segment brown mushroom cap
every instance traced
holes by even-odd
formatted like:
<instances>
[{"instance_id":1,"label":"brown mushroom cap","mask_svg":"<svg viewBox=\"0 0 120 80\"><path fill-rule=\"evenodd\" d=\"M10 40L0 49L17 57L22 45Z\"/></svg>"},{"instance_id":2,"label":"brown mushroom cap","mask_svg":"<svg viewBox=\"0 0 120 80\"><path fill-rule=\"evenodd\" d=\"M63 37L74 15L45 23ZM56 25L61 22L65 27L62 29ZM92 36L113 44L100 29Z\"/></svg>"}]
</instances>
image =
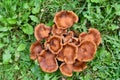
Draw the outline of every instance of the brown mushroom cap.
<instances>
[{"instance_id":1,"label":"brown mushroom cap","mask_svg":"<svg viewBox=\"0 0 120 80\"><path fill-rule=\"evenodd\" d=\"M45 47L49 47L48 48L53 54L57 54L61 51L63 46L62 45L62 38L58 36L54 36L56 35L53 36L47 39L49 40L45 42Z\"/></svg>"},{"instance_id":2,"label":"brown mushroom cap","mask_svg":"<svg viewBox=\"0 0 120 80\"><path fill-rule=\"evenodd\" d=\"M50 32L50 28L46 26L47 25L40 23L42 24L37 25L35 28L35 34L34 32L35 37L38 41L43 39L49 37Z\"/></svg>"},{"instance_id":3,"label":"brown mushroom cap","mask_svg":"<svg viewBox=\"0 0 120 80\"><path fill-rule=\"evenodd\" d=\"M43 50L39 56L38 57L38 61L41 68L44 72L46 72L50 73L55 72L58 68L58 64L54 54L51 53L51 52L47 50Z\"/></svg>"},{"instance_id":4,"label":"brown mushroom cap","mask_svg":"<svg viewBox=\"0 0 120 80\"><path fill-rule=\"evenodd\" d=\"M74 44L72 43L68 43L64 45L62 50L63 56L64 54L64 59L65 63L69 64L73 64L74 63L77 56L78 47Z\"/></svg>"},{"instance_id":5,"label":"brown mushroom cap","mask_svg":"<svg viewBox=\"0 0 120 80\"><path fill-rule=\"evenodd\" d=\"M82 71L87 68L86 62L81 62L77 60L76 60L74 64L73 65L73 70L74 72L78 72Z\"/></svg>"},{"instance_id":6,"label":"brown mushroom cap","mask_svg":"<svg viewBox=\"0 0 120 80\"><path fill-rule=\"evenodd\" d=\"M63 63L64 59L64 53L63 55L62 51L60 51L56 58L60 61L62 61Z\"/></svg>"},{"instance_id":7,"label":"brown mushroom cap","mask_svg":"<svg viewBox=\"0 0 120 80\"><path fill-rule=\"evenodd\" d=\"M63 35L63 42L65 43L72 42L72 38L74 37L74 32L73 31L69 31L69 32Z\"/></svg>"},{"instance_id":8,"label":"brown mushroom cap","mask_svg":"<svg viewBox=\"0 0 120 80\"><path fill-rule=\"evenodd\" d=\"M39 41L37 41L33 43L30 47L30 58L33 60L35 60L40 53L41 53L42 49L42 47Z\"/></svg>"},{"instance_id":9,"label":"brown mushroom cap","mask_svg":"<svg viewBox=\"0 0 120 80\"><path fill-rule=\"evenodd\" d=\"M81 42L87 35L87 33L85 32L83 32L79 34L79 36L78 40Z\"/></svg>"},{"instance_id":10,"label":"brown mushroom cap","mask_svg":"<svg viewBox=\"0 0 120 80\"><path fill-rule=\"evenodd\" d=\"M96 48L97 50L95 43L91 41L82 41L80 45L79 47L78 45L78 49L77 58L79 61L85 61L83 62L90 61L93 59L96 52Z\"/></svg>"},{"instance_id":11,"label":"brown mushroom cap","mask_svg":"<svg viewBox=\"0 0 120 80\"><path fill-rule=\"evenodd\" d=\"M69 77L73 75L72 74L73 69L72 64L68 64L62 63L60 66L60 70L62 74Z\"/></svg>"},{"instance_id":12,"label":"brown mushroom cap","mask_svg":"<svg viewBox=\"0 0 120 80\"><path fill-rule=\"evenodd\" d=\"M56 28L58 27L54 24L52 27L52 34L54 35L61 36L67 32L67 30L66 29L62 29Z\"/></svg>"},{"instance_id":13,"label":"brown mushroom cap","mask_svg":"<svg viewBox=\"0 0 120 80\"><path fill-rule=\"evenodd\" d=\"M88 34L93 35L95 44L98 46L99 45L101 41L101 37L100 33L97 29L93 28L90 28Z\"/></svg>"},{"instance_id":14,"label":"brown mushroom cap","mask_svg":"<svg viewBox=\"0 0 120 80\"><path fill-rule=\"evenodd\" d=\"M58 28L63 29L65 29L71 27L73 24L78 22L78 17L74 12L70 11L61 11L57 13L56 14L54 18L54 21Z\"/></svg>"},{"instance_id":15,"label":"brown mushroom cap","mask_svg":"<svg viewBox=\"0 0 120 80\"><path fill-rule=\"evenodd\" d=\"M85 40L90 40L94 42L97 46L99 45L101 41L101 37L100 33L97 29L93 28L90 28L88 33L84 32L82 32L79 36L79 41L82 40L80 41Z\"/></svg>"}]
</instances>

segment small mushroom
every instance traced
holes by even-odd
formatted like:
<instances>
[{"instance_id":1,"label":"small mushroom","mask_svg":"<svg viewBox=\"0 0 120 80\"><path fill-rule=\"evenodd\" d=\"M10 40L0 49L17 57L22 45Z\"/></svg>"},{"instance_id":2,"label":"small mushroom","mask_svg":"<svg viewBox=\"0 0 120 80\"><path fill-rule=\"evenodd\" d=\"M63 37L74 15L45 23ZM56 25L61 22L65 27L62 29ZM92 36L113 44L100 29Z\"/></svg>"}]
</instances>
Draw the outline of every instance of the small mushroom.
<instances>
[{"instance_id":1,"label":"small mushroom","mask_svg":"<svg viewBox=\"0 0 120 80\"><path fill-rule=\"evenodd\" d=\"M72 38L74 37L74 32L73 31L69 31L69 32L63 35L63 42L65 43L72 42Z\"/></svg>"},{"instance_id":2,"label":"small mushroom","mask_svg":"<svg viewBox=\"0 0 120 80\"><path fill-rule=\"evenodd\" d=\"M80 41L85 40L89 40L93 41L96 45L97 47L99 45L101 41L101 37L100 33L97 29L93 28L90 28L88 33L84 32L82 32L79 36L79 41L82 40Z\"/></svg>"},{"instance_id":3,"label":"small mushroom","mask_svg":"<svg viewBox=\"0 0 120 80\"><path fill-rule=\"evenodd\" d=\"M30 58L33 60L35 60L39 54L40 54L42 50L42 46L39 41L37 41L33 43L30 47Z\"/></svg>"},{"instance_id":4,"label":"small mushroom","mask_svg":"<svg viewBox=\"0 0 120 80\"><path fill-rule=\"evenodd\" d=\"M78 49L78 48L75 44L71 43L68 43L64 44L62 51L63 55L64 55L64 59L65 63L69 64L73 64L74 63L77 56L76 57Z\"/></svg>"},{"instance_id":5,"label":"small mushroom","mask_svg":"<svg viewBox=\"0 0 120 80\"><path fill-rule=\"evenodd\" d=\"M72 72L73 70L72 64L70 64L62 63L60 66L60 70L63 75L70 77L72 76Z\"/></svg>"},{"instance_id":6,"label":"small mushroom","mask_svg":"<svg viewBox=\"0 0 120 80\"><path fill-rule=\"evenodd\" d=\"M74 64L73 65L73 71L76 72L80 72L87 68L86 62L81 62L77 60L76 60Z\"/></svg>"},{"instance_id":7,"label":"small mushroom","mask_svg":"<svg viewBox=\"0 0 120 80\"><path fill-rule=\"evenodd\" d=\"M62 45L62 38L58 36L54 36L56 35L53 36L49 38L48 39L45 43L45 47L49 49L53 54L57 54L61 51L63 46Z\"/></svg>"},{"instance_id":8,"label":"small mushroom","mask_svg":"<svg viewBox=\"0 0 120 80\"><path fill-rule=\"evenodd\" d=\"M57 13L56 14L54 18L54 21L58 28L62 29L66 29L72 26L73 24L78 22L78 16L72 11L61 11Z\"/></svg>"},{"instance_id":9,"label":"small mushroom","mask_svg":"<svg viewBox=\"0 0 120 80\"><path fill-rule=\"evenodd\" d=\"M79 45L80 43L78 39L79 38L73 37L72 39L72 43L76 44L74 45Z\"/></svg>"},{"instance_id":10,"label":"small mushroom","mask_svg":"<svg viewBox=\"0 0 120 80\"><path fill-rule=\"evenodd\" d=\"M58 68L58 64L54 54L51 53L51 52L47 50L43 50L39 56L38 57L38 61L41 68L44 72L46 72L50 73L55 72Z\"/></svg>"},{"instance_id":11,"label":"small mushroom","mask_svg":"<svg viewBox=\"0 0 120 80\"><path fill-rule=\"evenodd\" d=\"M95 43L91 41L82 41L78 47L77 60L87 62L87 61L91 61L93 59L96 52L96 48L97 50Z\"/></svg>"},{"instance_id":12,"label":"small mushroom","mask_svg":"<svg viewBox=\"0 0 120 80\"><path fill-rule=\"evenodd\" d=\"M38 25L35 27L35 34L34 32L35 37L38 41L46 38L49 37L49 36L51 29L44 24L42 23Z\"/></svg>"},{"instance_id":13,"label":"small mushroom","mask_svg":"<svg viewBox=\"0 0 120 80\"><path fill-rule=\"evenodd\" d=\"M58 27L54 24L52 27L52 34L54 35L61 36L67 32L67 30L66 29L62 29L56 28Z\"/></svg>"}]
</instances>

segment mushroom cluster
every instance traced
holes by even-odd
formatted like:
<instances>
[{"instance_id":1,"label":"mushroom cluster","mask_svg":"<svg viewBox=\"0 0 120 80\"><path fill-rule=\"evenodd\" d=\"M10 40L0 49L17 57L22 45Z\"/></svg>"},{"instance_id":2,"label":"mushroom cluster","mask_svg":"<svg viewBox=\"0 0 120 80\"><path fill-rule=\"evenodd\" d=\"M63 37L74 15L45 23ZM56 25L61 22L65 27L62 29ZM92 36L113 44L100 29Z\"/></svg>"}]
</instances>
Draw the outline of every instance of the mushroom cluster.
<instances>
[{"instance_id":1,"label":"mushroom cluster","mask_svg":"<svg viewBox=\"0 0 120 80\"><path fill-rule=\"evenodd\" d=\"M89 32L84 32L80 33L78 37L74 36L76 35L74 31L71 31L67 29L71 27L72 27L74 23L77 23L78 21L78 17L74 12L70 11L61 11L57 13L56 12L54 19L54 24L52 27L48 27L44 24L42 23L36 26L35 29L34 33L36 40L37 41L33 43L30 48L30 57L32 60L36 60L37 58L40 67L44 72L51 73L57 71L58 69L59 68L62 74L66 76L72 76L72 72L78 72L82 71L87 68L87 67L86 63L90 61L94 58L97 48L99 45L101 41L101 38L100 33L97 29L93 28L91 28L87 31ZM45 40L45 42L43 43L40 42L43 40Z\"/></svg>"}]
</instances>

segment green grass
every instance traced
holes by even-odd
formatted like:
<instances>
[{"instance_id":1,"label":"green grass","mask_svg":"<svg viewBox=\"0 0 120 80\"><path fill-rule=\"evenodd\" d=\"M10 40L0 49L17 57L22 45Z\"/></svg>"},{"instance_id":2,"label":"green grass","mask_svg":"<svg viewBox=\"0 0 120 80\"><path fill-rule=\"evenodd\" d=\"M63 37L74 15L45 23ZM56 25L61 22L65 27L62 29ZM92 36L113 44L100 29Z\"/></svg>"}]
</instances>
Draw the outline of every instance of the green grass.
<instances>
[{"instance_id":1,"label":"green grass","mask_svg":"<svg viewBox=\"0 0 120 80\"><path fill-rule=\"evenodd\" d=\"M63 78L67 79L68 80L120 80L120 1L118 0L0 0L0 80L57 80ZM70 29L75 30L76 30L80 32L87 31L88 28L91 27L97 28L101 33L102 37L102 42L100 46L98 48L97 53L93 61L92 61L88 63L88 67L85 71L78 73L74 73L72 77L66 77L61 74L59 70L56 72L51 74L45 73L41 71L38 65L37 61L34 61L30 60L29 55L30 55L29 48L31 44L31 43L35 41L35 38L33 32L35 26L39 23L44 23L49 26L53 26L53 19L56 12L60 11L61 10L71 10L75 12L79 17L79 22L76 24Z\"/></svg>"}]
</instances>

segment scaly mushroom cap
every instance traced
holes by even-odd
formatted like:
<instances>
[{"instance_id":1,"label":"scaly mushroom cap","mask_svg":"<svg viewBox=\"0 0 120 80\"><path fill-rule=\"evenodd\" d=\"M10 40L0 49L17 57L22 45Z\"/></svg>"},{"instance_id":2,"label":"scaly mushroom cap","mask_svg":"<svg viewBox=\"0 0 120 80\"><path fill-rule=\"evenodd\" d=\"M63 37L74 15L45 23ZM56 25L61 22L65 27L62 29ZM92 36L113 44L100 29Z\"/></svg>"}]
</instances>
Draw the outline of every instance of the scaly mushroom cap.
<instances>
[{"instance_id":1,"label":"scaly mushroom cap","mask_svg":"<svg viewBox=\"0 0 120 80\"><path fill-rule=\"evenodd\" d=\"M53 36L47 39L49 40L45 42L45 47L49 49L53 54L57 54L61 51L63 46L62 45L62 38L58 36L53 35L55 36Z\"/></svg>"},{"instance_id":2,"label":"scaly mushroom cap","mask_svg":"<svg viewBox=\"0 0 120 80\"><path fill-rule=\"evenodd\" d=\"M58 68L58 64L54 54L51 53L51 52L47 50L43 50L39 56L38 57L38 61L41 68L44 72L46 72L50 73L55 72Z\"/></svg>"},{"instance_id":3,"label":"scaly mushroom cap","mask_svg":"<svg viewBox=\"0 0 120 80\"><path fill-rule=\"evenodd\" d=\"M63 42L65 43L72 42L72 39L74 35L74 32L72 31L67 32L69 33L63 34Z\"/></svg>"},{"instance_id":4,"label":"scaly mushroom cap","mask_svg":"<svg viewBox=\"0 0 120 80\"><path fill-rule=\"evenodd\" d=\"M72 26L73 24L78 22L78 17L74 12L70 11L61 11L57 13L56 14L54 18L54 21L58 28L62 29L66 29Z\"/></svg>"},{"instance_id":5,"label":"scaly mushroom cap","mask_svg":"<svg viewBox=\"0 0 120 80\"><path fill-rule=\"evenodd\" d=\"M91 61L93 59L96 52L96 48L97 50L95 43L91 41L82 41L80 45L79 47L78 45L78 49L77 58L79 61L85 61L83 62Z\"/></svg>"},{"instance_id":6,"label":"scaly mushroom cap","mask_svg":"<svg viewBox=\"0 0 120 80\"><path fill-rule=\"evenodd\" d=\"M44 24L40 24L36 26L35 29L35 34L34 32L35 37L38 41L43 39L49 37L50 32L50 28L48 27Z\"/></svg>"},{"instance_id":7,"label":"scaly mushroom cap","mask_svg":"<svg viewBox=\"0 0 120 80\"><path fill-rule=\"evenodd\" d=\"M52 27L52 34L54 35L61 36L67 32L67 30L66 29L62 29L56 28L58 27L54 24Z\"/></svg>"},{"instance_id":8,"label":"scaly mushroom cap","mask_svg":"<svg viewBox=\"0 0 120 80\"><path fill-rule=\"evenodd\" d=\"M80 72L87 68L86 62L81 62L77 60L76 60L74 64L73 65L73 71L76 72Z\"/></svg>"},{"instance_id":9,"label":"scaly mushroom cap","mask_svg":"<svg viewBox=\"0 0 120 80\"><path fill-rule=\"evenodd\" d=\"M33 43L30 47L30 58L33 60L35 60L40 53L41 53L42 49L42 47L39 41L37 41Z\"/></svg>"},{"instance_id":10,"label":"scaly mushroom cap","mask_svg":"<svg viewBox=\"0 0 120 80\"><path fill-rule=\"evenodd\" d=\"M82 40L80 41L85 40L90 40L94 42L97 46L99 45L101 41L101 37L100 33L97 29L93 28L90 28L88 33L82 32L79 36L79 40Z\"/></svg>"},{"instance_id":11,"label":"scaly mushroom cap","mask_svg":"<svg viewBox=\"0 0 120 80\"><path fill-rule=\"evenodd\" d=\"M74 44L72 43L68 43L64 45L62 50L63 56L64 54L64 59L65 63L69 64L73 64L74 63L77 56L78 47Z\"/></svg>"},{"instance_id":12,"label":"scaly mushroom cap","mask_svg":"<svg viewBox=\"0 0 120 80\"><path fill-rule=\"evenodd\" d=\"M70 64L62 63L60 66L60 70L62 74L69 77L73 75L72 74L73 69L72 64Z\"/></svg>"}]
</instances>

